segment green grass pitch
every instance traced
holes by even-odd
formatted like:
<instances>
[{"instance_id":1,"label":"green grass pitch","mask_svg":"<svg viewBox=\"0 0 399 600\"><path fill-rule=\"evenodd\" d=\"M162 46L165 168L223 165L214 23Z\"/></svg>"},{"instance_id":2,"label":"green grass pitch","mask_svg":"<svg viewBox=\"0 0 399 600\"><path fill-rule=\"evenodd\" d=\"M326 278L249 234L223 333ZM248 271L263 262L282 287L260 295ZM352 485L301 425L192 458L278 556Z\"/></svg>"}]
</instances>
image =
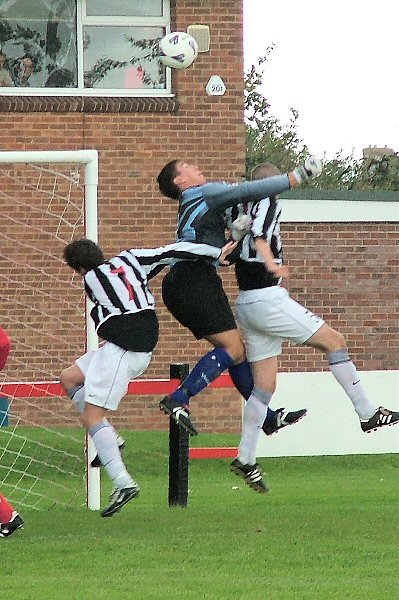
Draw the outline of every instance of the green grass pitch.
<instances>
[{"instance_id":1,"label":"green grass pitch","mask_svg":"<svg viewBox=\"0 0 399 600\"><path fill-rule=\"evenodd\" d=\"M398 600L399 496L398 455L390 455L260 459L271 489L267 495L256 494L228 469L230 460L192 460L190 467L190 491L188 508L168 507L167 432L122 432L126 439L125 462L141 486L141 494L112 518L106 519L80 505L80 500L68 508L53 508L42 512L21 508L26 527L8 539L0 539L1 573L0 598L11 600L120 600L124 599L147 600L245 600ZM228 446L237 444L237 436L203 434L194 441L196 445ZM103 473L103 505L107 500L111 485Z\"/></svg>"}]
</instances>

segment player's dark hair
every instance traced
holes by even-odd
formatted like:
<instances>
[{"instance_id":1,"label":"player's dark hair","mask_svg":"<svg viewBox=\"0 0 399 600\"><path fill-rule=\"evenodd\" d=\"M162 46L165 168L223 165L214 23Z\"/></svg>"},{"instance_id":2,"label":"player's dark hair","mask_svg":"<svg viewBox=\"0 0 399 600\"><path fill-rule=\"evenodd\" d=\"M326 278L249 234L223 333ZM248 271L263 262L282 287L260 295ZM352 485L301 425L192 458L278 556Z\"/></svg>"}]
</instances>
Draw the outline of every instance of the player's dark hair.
<instances>
[{"instance_id":1,"label":"player's dark hair","mask_svg":"<svg viewBox=\"0 0 399 600\"><path fill-rule=\"evenodd\" d=\"M273 164L268 162L263 162L258 165L252 170L251 175L251 180L256 180L265 178L273 176L280 175L281 173L279 169Z\"/></svg>"},{"instance_id":2,"label":"player's dark hair","mask_svg":"<svg viewBox=\"0 0 399 600\"><path fill-rule=\"evenodd\" d=\"M78 272L82 268L88 271L98 266L104 262L104 255L100 247L96 243L91 240L84 238L85 239L76 240L70 243L64 248L63 257L68 266Z\"/></svg>"},{"instance_id":3,"label":"player's dark hair","mask_svg":"<svg viewBox=\"0 0 399 600\"><path fill-rule=\"evenodd\" d=\"M177 165L180 161L177 159L175 159L166 164L160 172L157 178L158 185L161 192L164 196L174 199L179 199L181 194L181 190L179 188L174 182L174 180L177 175Z\"/></svg>"}]
</instances>

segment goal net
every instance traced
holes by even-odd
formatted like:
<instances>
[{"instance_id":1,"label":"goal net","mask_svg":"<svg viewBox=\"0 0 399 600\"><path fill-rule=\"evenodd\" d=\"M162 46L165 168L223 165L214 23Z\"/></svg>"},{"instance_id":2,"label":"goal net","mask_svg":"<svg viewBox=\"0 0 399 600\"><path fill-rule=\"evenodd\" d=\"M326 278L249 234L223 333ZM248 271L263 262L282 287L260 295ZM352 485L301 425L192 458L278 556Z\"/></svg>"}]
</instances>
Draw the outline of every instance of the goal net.
<instances>
[{"instance_id":1,"label":"goal net","mask_svg":"<svg viewBox=\"0 0 399 600\"><path fill-rule=\"evenodd\" d=\"M11 339L11 353L5 368L0 373L0 490L18 507L47 509L55 505L80 506L86 499L90 508L99 508L99 469L86 469L94 450L90 447L85 457L85 437L68 397L64 395L58 383L60 372L87 348L96 348L97 339L90 323L86 323L87 308L80 277L73 274L62 260L63 247L73 239L85 236L97 241L97 152L93 150L51 152L0 152L0 196L1 202L0 237L0 256L1 324Z\"/></svg>"}]
</instances>

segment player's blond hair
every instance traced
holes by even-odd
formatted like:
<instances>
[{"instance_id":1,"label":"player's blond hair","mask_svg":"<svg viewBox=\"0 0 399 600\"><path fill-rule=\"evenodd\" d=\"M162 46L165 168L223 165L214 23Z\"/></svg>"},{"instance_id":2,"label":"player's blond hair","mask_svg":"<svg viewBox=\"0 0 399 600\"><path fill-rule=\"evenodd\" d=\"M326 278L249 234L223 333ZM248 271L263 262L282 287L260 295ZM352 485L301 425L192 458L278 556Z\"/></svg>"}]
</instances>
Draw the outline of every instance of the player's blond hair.
<instances>
[{"instance_id":1,"label":"player's blond hair","mask_svg":"<svg viewBox=\"0 0 399 600\"><path fill-rule=\"evenodd\" d=\"M251 179L254 180L260 179L277 175L281 174L280 170L273 164L268 162L263 162L258 165L252 170L251 175Z\"/></svg>"}]
</instances>

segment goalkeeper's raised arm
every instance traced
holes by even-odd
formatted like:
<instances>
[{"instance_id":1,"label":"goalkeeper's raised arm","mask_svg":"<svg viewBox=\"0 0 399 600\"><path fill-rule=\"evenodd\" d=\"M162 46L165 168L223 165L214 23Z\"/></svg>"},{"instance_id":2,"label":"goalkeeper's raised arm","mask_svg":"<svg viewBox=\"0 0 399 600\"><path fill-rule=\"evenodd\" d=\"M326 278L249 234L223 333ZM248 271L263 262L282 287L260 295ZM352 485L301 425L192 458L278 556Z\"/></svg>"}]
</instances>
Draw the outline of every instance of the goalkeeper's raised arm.
<instances>
[{"instance_id":1,"label":"goalkeeper's raised arm","mask_svg":"<svg viewBox=\"0 0 399 600\"><path fill-rule=\"evenodd\" d=\"M231 206L247 201L257 201L263 198L274 196L284 191L302 184L311 178L318 176L322 170L321 161L314 157L310 157L300 166L288 173L255 181L248 181L237 184L227 184L223 182L207 183L202 171L199 167L180 160L171 161L163 168L158 177L159 188L162 194L173 199L178 199L183 196L186 190L196 188L196 192L201 191L203 199L209 208L223 210Z\"/></svg>"}]
</instances>

